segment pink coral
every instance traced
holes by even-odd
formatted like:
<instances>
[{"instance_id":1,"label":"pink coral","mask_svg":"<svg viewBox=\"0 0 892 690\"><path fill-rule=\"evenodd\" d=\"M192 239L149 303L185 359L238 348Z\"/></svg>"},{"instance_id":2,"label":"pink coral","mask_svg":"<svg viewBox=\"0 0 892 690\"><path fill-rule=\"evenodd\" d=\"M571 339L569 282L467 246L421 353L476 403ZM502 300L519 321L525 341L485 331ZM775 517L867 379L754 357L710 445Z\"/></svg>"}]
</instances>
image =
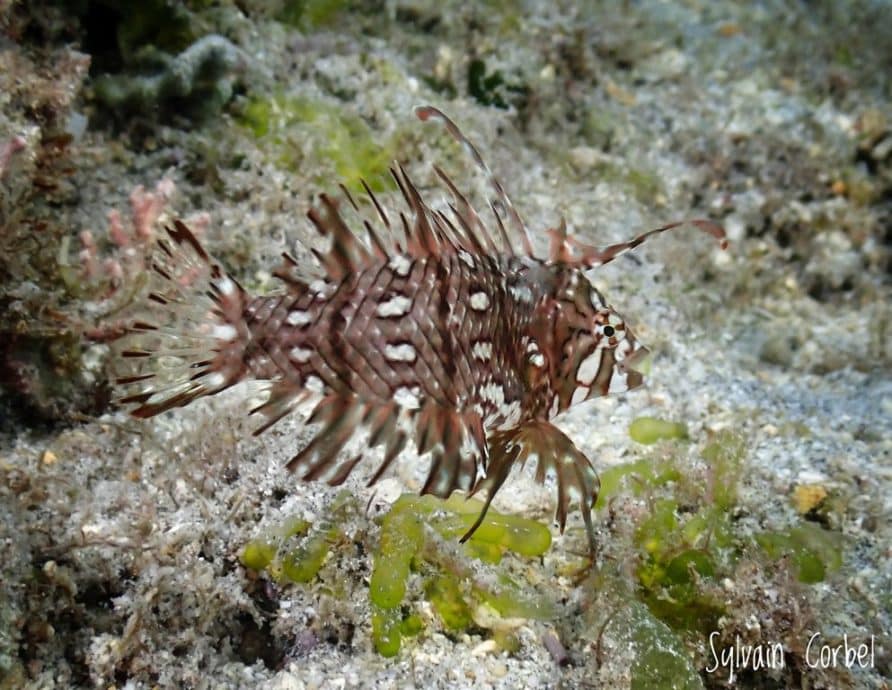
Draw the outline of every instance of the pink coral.
<instances>
[{"instance_id":1,"label":"pink coral","mask_svg":"<svg viewBox=\"0 0 892 690\"><path fill-rule=\"evenodd\" d=\"M14 136L0 147L0 181L4 178L9 169L11 161L15 154L25 149L26 145L25 139L20 136Z\"/></svg>"}]
</instances>

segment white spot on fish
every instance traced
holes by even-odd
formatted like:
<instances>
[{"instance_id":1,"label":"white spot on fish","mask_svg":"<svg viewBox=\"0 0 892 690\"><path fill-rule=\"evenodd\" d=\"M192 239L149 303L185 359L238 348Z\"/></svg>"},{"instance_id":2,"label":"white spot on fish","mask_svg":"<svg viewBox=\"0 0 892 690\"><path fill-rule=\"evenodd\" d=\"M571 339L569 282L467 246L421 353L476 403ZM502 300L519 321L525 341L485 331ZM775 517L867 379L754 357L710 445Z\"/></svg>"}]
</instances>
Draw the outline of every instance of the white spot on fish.
<instances>
[{"instance_id":1,"label":"white spot on fish","mask_svg":"<svg viewBox=\"0 0 892 690\"><path fill-rule=\"evenodd\" d=\"M582 495L579 487L575 484L570 484L565 490L567 495L572 503L580 499ZM567 456L565 459L566 463L571 465L575 464L575 458L572 456Z\"/></svg>"},{"instance_id":2,"label":"white spot on fish","mask_svg":"<svg viewBox=\"0 0 892 690\"><path fill-rule=\"evenodd\" d=\"M477 311L484 311L489 308L490 304L489 296L485 292L482 291L471 294L470 298L470 304L471 308Z\"/></svg>"},{"instance_id":3,"label":"white spot on fish","mask_svg":"<svg viewBox=\"0 0 892 690\"><path fill-rule=\"evenodd\" d=\"M408 343L402 343L398 345L386 344L384 348L384 354L385 358L391 361L414 362L416 358L416 352L414 347Z\"/></svg>"},{"instance_id":4,"label":"white spot on fish","mask_svg":"<svg viewBox=\"0 0 892 690\"><path fill-rule=\"evenodd\" d=\"M576 376L577 381L588 386L591 384L597 374L600 367L602 353L600 349L596 349L583 360L577 370Z\"/></svg>"},{"instance_id":5,"label":"white spot on fish","mask_svg":"<svg viewBox=\"0 0 892 690\"><path fill-rule=\"evenodd\" d=\"M490 427L495 426L502 430L516 426L520 419L521 413L520 401L515 400L509 403L504 403L500 405L498 409L485 420L485 425Z\"/></svg>"},{"instance_id":6,"label":"white spot on fish","mask_svg":"<svg viewBox=\"0 0 892 690\"><path fill-rule=\"evenodd\" d=\"M408 298L402 295L398 295L385 302L380 303L377 308L376 312L379 317L398 317L407 314L413 302Z\"/></svg>"},{"instance_id":7,"label":"white spot on fish","mask_svg":"<svg viewBox=\"0 0 892 690\"><path fill-rule=\"evenodd\" d=\"M488 341L477 341L472 348L472 356L478 359L486 361L492 358L492 344Z\"/></svg>"},{"instance_id":8,"label":"white spot on fish","mask_svg":"<svg viewBox=\"0 0 892 690\"><path fill-rule=\"evenodd\" d=\"M216 339L228 342L234 341L237 336L237 331L235 327L230 324L224 324L220 325L215 325L211 334Z\"/></svg>"},{"instance_id":9,"label":"white spot on fish","mask_svg":"<svg viewBox=\"0 0 892 690\"><path fill-rule=\"evenodd\" d=\"M314 294L317 299L325 299L330 296L330 295L335 288L331 283L321 279L317 279L310 283L310 289Z\"/></svg>"},{"instance_id":10,"label":"white spot on fish","mask_svg":"<svg viewBox=\"0 0 892 690\"><path fill-rule=\"evenodd\" d=\"M309 312L301 310L293 310L287 315L286 322L292 326L301 326L309 324L312 320Z\"/></svg>"},{"instance_id":11,"label":"white spot on fish","mask_svg":"<svg viewBox=\"0 0 892 690\"><path fill-rule=\"evenodd\" d=\"M325 388L324 382L317 376L311 375L305 380L304 387L308 390L315 393L322 393Z\"/></svg>"},{"instance_id":12,"label":"white spot on fish","mask_svg":"<svg viewBox=\"0 0 892 690\"><path fill-rule=\"evenodd\" d=\"M464 250L459 250L459 256L460 260L467 266L472 269L476 268L475 262L471 254Z\"/></svg>"},{"instance_id":13,"label":"white spot on fish","mask_svg":"<svg viewBox=\"0 0 892 690\"><path fill-rule=\"evenodd\" d=\"M224 297L228 297L232 296L235 292L236 288L235 284L232 280L227 277L224 277L217 282L217 287L220 292Z\"/></svg>"},{"instance_id":14,"label":"white spot on fish","mask_svg":"<svg viewBox=\"0 0 892 690\"><path fill-rule=\"evenodd\" d=\"M588 386L578 386L574 391L573 395L571 399L571 405L575 405L584 401L587 397L589 393L590 389Z\"/></svg>"},{"instance_id":15,"label":"white spot on fish","mask_svg":"<svg viewBox=\"0 0 892 690\"><path fill-rule=\"evenodd\" d=\"M535 353L529 358L532 364L537 367L541 367L545 365L545 360L544 356L540 353Z\"/></svg>"},{"instance_id":16,"label":"white spot on fish","mask_svg":"<svg viewBox=\"0 0 892 690\"><path fill-rule=\"evenodd\" d=\"M615 370L609 386L608 394L622 393L628 390L627 374L620 373Z\"/></svg>"},{"instance_id":17,"label":"white spot on fish","mask_svg":"<svg viewBox=\"0 0 892 690\"><path fill-rule=\"evenodd\" d=\"M509 291L515 300L525 303L533 303L533 296L529 287L525 285L509 285Z\"/></svg>"},{"instance_id":18,"label":"white spot on fish","mask_svg":"<svg viewBox=\"0 0 892 690\"><path fill-rule=\"evenodd\" d=\"M217 389L225 383L225 378L223 374L219 372L215 372L204 379L203 383L207 388L212 389Z\"/></svg>"},{"instance_id":19,"label":"white spot on fish","mask_svg":"<svg viewBox=\"0 0 892 690\"><path fill-rule=\"evenodd\" d=\"M313 353L312 349L300 347L295 347L290 350L289 355L290 359L295 362L301 364L308 362Z\"/></svg>"},{"instance_id":20,"label":"white spot on fish","mask_svg":"<svg viewBox=\"0 0 892 690\"><path fill-rule=\"evenodd\" d=\"M505 402L504 391L503 387L499 384L492 382L482 385L479 391L480 397L498 408L502 406Z\"/></svg>"},{"instance_id":21,"label":"white spot on fish","mask_svg":"<svg viewBox=\"0 0 892 690\"><path fill-rule=\"evenodd\" d=\"M394 401L399 405L405 408L412 409L418 409L420 406L420 400L416 392L418 389L413 390L406 387L399 387L394 393Z\"/></svg>"},{"instance_id":22,"label":"white spot on fish","mask_svg":"<svg viewBox=\"0 0 892 690\"><path fill-rule=\"evenodd\" d=\"M390 261L388 265L390 269L394 271L398 276L403 277L408 276L411 269L411 262L405 255L395 255Z\"/></svg>"}]
</instances>

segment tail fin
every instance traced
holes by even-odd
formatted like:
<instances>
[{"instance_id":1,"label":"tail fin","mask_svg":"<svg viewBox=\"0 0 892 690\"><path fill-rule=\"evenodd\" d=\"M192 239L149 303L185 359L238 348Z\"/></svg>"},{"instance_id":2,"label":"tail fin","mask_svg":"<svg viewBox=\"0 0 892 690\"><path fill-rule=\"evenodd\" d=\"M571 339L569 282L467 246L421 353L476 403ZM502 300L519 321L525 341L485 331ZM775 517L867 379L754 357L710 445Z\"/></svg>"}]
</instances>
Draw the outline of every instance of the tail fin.
<instances>
[{"instance_id":1,"label":"tail fin","mask_svg":"<svg viewBox=\"0 0 892 690\"><path fill-rule=\"evenodd\" d=\"M246 372L245 353L251 335L244 318L248 297L244 290L212 260L186 225L177 219L172 227L166 227L169 240L160 239L150 269L160 281L160 288L149 294L151 320L133 322L128 342L132 347L121 352L120 356L133 365L128 375L117 378L118 385L138 390L119 399L121 403L138 405L130 413L137 418L150 417L175 407L185 406L197 398L218 393L242 379Z\"/></svg>"}]
</instances>

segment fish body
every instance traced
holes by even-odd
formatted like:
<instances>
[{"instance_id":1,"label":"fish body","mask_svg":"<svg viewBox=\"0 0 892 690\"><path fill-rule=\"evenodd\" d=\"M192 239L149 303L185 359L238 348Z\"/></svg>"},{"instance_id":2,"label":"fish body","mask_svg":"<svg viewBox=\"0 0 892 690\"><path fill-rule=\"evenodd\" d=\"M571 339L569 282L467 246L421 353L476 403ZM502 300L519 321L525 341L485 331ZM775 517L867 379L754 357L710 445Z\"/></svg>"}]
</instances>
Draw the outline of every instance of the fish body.
<instances>
[{"instance_id":1,"label":"fish body","mask_svg":"<svg viewBox=\"0 0 892 690\"><path fill-rule=\"evenodd\" d=\"M446 211L430 207L402 167L391 171L407 206L393 217L368 188L363 207L344 189L344 202L323 195L308 216L319 234L332 240L328 252L316 255L323 271L314 279L288 254L275 274L286 286L280 294L251 298L205 251L182 221L173 222L151 265L164 286L149 296L158 319L133 324L141 345L121 354L140 363L139 372L118 382L138 389L122 398L136 417L149 417L251 378L268 382L268 398L253 411L264 418L258 434L311 398L316 403L307 422L320 424L317 434L287 464L304 479L340 484L372 447L384 447L383 459L368 483L376 482L410 442L421 457L429 453L431 465L422 492L445 497L457 489L472 493L487 489L485 508L465 539L475 530L512 467L535 458L540 482L550 472L557 476L557 519L563 530L570 501L577 500L592 540L590 510L598 494L598 479L589 459L550 421L576 402L641 386L648 352L585 276L585 270L609 261L673 224L599 251L567 236L565 226L550 231L549 256L535 257L526 227L499 182L489 171L476 149L442 112L427 106L416 111L421 119L440 120L487 176L492 193L489 225L442 171L435 169L453 198ZM360 428L368 434L362 452L350 458L340 452ZM723 233L706 221L692 221L721 239ZM345 210L360 218L351 229ZM353 230L365 230L364 241Z\"/></svg>"}]
</instances>

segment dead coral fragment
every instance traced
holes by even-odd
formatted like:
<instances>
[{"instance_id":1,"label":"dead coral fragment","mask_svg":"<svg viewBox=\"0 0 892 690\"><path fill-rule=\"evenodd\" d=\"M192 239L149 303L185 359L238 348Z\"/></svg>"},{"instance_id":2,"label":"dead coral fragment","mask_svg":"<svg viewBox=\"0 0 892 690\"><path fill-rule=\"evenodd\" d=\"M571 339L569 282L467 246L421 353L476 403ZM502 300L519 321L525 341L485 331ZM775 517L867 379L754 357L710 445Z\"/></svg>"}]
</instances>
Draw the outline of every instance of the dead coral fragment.
<instances>
[{"instance_id":1,"label":"dead coral fragment","mask_svg":"<svg viewBox=\"0 0 892 690\"><path fill-rule=\"evenodd\" d=\"M151 75L106 75L96 80L95 93L97 99L113 110L131 112L153 112L157 110L185 111L198 119L207 118L217 113L231 98L235 84L248 63L245 54L224 37L212 34L200 38L178 55L171 56L156 50L154 56L159 68Z\"/></svg>"}]
</instances>

